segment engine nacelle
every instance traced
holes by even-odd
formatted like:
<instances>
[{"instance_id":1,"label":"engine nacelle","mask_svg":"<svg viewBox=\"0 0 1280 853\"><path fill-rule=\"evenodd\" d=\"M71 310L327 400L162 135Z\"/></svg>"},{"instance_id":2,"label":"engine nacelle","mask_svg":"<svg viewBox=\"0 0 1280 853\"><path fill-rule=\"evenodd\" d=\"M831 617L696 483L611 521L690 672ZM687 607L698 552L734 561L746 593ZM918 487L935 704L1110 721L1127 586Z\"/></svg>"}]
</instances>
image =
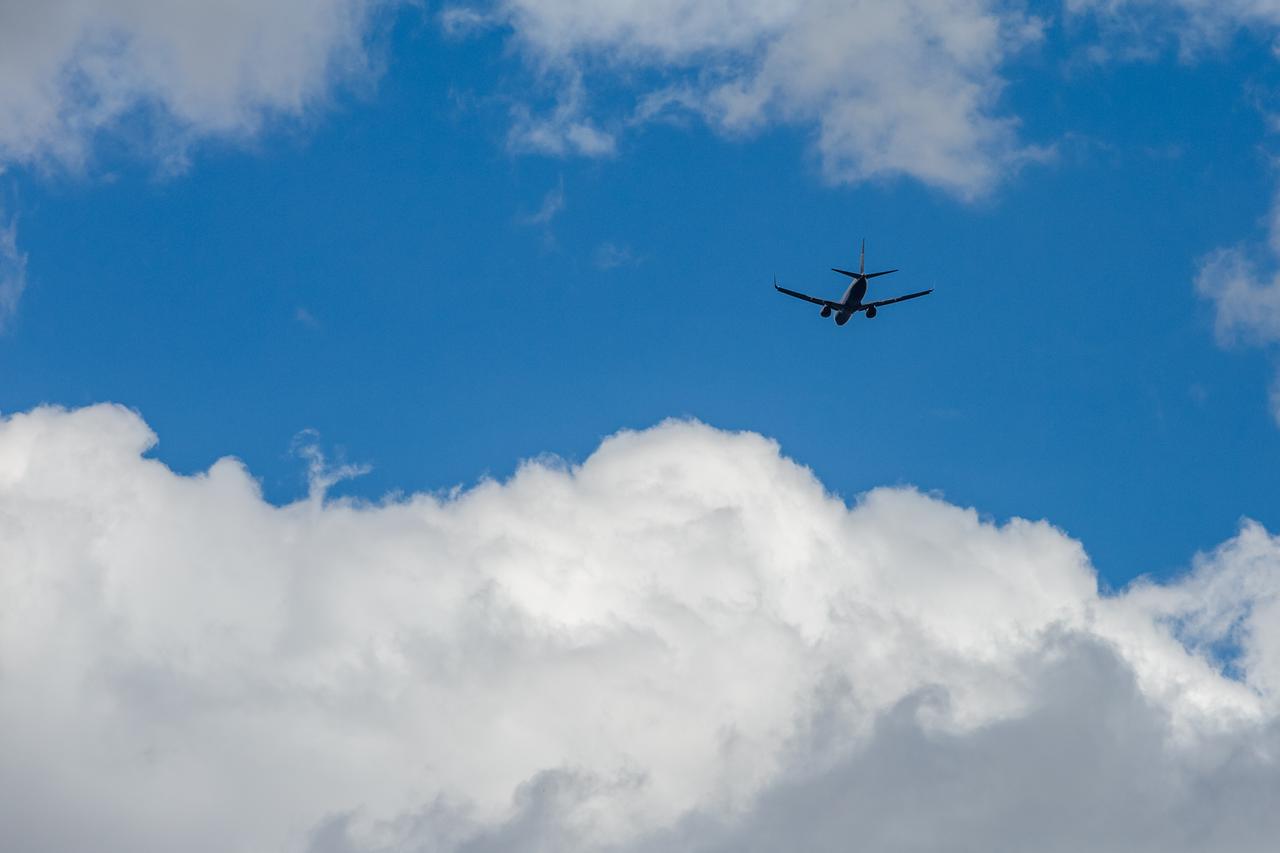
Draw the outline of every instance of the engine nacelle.
<instances>
[{"instance_id":1,"label":"engine nacelle","mask_svg":"<svg viewBox=\"0 0 1280 853\"><path fill-rule=\"evenodd\" d=\"M877 308L873 307L866 308L866 315L868 319L876 318L877 313Z\"/></svg>"},{"instance_id":2,"label":"engine nacelle","mask_svg":"<svg viewBox=\"0 0 1280 853\"><path fill-rule=\"evenodd\" d=\"M832 310L830 306L825 306L821 309L820 316L826 318L830 317L832 313Z\"/></svg>"}]
</instances>

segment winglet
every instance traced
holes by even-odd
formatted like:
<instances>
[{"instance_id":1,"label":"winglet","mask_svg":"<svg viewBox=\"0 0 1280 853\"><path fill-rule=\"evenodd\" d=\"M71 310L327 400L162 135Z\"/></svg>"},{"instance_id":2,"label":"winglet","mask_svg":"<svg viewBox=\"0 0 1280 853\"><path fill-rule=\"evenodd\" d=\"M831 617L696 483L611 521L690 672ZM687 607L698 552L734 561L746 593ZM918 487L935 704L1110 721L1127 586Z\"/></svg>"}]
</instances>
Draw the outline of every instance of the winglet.
<instances>
[{"instance_id":1,"label":"winglet","mask_svg":"<svg viewBox=\"0 0 1280 853\"><path fill-rule=\"evenodd\" d=\"M862 240L860 258L859 275L865 273L865 236Z\"/></svg>"}]
</instances>

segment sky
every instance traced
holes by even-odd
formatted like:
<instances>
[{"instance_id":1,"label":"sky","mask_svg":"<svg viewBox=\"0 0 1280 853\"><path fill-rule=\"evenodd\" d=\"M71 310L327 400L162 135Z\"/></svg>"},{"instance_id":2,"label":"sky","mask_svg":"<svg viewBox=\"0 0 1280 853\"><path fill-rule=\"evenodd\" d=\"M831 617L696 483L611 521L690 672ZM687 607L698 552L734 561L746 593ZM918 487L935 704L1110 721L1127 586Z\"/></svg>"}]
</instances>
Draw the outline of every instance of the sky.
<instances>
[{"instance_id":1,"label":"sky","mask_svg":"<svg viewBox=\"0 0 1280 853\"><path fill-rule=\"evenodd\" d=\"M5 849L388 851L860 849L1069 850L1265 850L1274 836L1280 735L1280 476L1280 2L912 0L608 0L0 2L0 746L0 841ZM864 238L878 299L933 287L932 295L836 326L770 283L837 299Z\"/></svg>"}]
</instances>

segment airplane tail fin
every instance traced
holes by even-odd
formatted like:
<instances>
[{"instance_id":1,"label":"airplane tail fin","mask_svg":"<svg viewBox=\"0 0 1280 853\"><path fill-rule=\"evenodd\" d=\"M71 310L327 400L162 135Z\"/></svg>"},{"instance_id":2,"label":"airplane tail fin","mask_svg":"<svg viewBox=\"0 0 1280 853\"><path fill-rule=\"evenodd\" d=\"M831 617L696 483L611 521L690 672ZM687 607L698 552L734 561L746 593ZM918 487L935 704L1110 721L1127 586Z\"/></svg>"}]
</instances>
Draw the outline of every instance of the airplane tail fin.
<instances>
[{"instance_id":1,"label":"airplane tail fin","mask_svg":"<svg viewBox=\"0 0 1280 853\"><path fill-rule=\"evenodd\" d=\"M832 271L836 272L854 279L867 279L892 273L899 271L896 269L867 273L865 271L865 238L862 239L861 247L859 269L857 273L839 268L832 268Z\"/></svg>"}]
</instances>

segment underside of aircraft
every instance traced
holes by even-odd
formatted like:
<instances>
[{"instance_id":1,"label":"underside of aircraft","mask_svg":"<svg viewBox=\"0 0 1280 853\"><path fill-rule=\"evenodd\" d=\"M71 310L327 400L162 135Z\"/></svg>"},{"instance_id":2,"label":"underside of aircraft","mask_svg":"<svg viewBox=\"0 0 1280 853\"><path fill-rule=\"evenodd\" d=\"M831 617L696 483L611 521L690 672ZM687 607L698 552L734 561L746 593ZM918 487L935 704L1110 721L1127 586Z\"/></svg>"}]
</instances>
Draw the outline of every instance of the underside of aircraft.
<instances>
[{"instance_id":1,"label":"underside of aircraft","mask_svg":"<svg viewBox=\"0 0 1280 853\"><path fill-rule=\"evenodd\" d=\"M779 286L775 278L774 285L775 289L784 294L821 306L820 316L827 318L834 314L836 324L842 326L856 313L864 311L868 319L874 318L882 307L933 293L933 288L922 291L882 300L863 302L869 279L897 272L896 269L869 273L865 273L865 241L864 239L860 258L859 271L854 272L832 267L833 271L853 279L839 302L802 293Z\"/></svg>"}]
</instances>

